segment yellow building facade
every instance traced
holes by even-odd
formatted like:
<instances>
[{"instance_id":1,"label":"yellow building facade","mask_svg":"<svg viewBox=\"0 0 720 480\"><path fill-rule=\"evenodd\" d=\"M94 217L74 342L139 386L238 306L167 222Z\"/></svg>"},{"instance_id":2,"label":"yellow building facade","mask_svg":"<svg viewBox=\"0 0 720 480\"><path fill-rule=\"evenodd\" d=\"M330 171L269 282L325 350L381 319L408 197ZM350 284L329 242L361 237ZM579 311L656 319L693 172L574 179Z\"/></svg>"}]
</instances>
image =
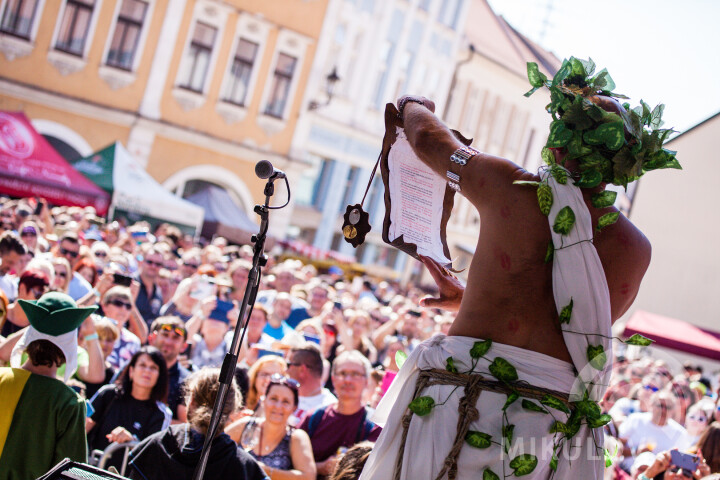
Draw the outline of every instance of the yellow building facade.
<instances>
[{"instance_id":1,"label":"yellow building facade","mask_svg":"<svg viewBox=\"0 0 720 480\"><path fill-rule=\"evenodd\" d=\"M328 0L9 0L0 0L0 110L23 110L36 128L67 158L83 157L116 141L122 142L155 179L182 196L210 183L225 189L252 219L252 205L262 202L264 181L254 176L254 163L265 158L278 168L292 172L301 172L305 163L290 158L289 152ZM274 215L271 232L283 233L290 213Z\"/></svg>"}]
</instances>

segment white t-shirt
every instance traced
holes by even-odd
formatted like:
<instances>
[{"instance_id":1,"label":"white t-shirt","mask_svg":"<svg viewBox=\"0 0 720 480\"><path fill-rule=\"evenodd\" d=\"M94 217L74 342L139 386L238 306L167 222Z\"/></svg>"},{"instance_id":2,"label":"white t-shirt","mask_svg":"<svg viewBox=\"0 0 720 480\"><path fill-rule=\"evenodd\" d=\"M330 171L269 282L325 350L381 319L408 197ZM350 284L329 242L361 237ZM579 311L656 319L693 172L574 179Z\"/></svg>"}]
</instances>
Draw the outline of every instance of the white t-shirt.
<instances>
[{"instance_id":1,"label":"white t-shirt","mask_svg":"<svg viewBox=\"0 0 720 480\"><path fill-rule=\"evenodd\" d=\"M636 413L630 414L620 426L619 431L619 436L628 440L628 445L632 450L652 444L655 446L652 450L656 454L660 452L676 448L682 452L691 446L691 439L685 428L674 420L668 419L667 423L663 426L658 426L652 422L652 412L646 413ZM629 469L634 459L631 457L623 460L623 466Z\"/></svg>"},{"instance_id":2,"label":"white t-shirt","mask_svg":"<svg viewBox=\"0 0 720 480\"><path fill-rule=\"evenodd\" d=\"M0 275L0 289L4 292L10 303L14 302L18 295L18 277L8 274Z\"/></svg>"},{"instance_id":3,"label":"white t-shirt","mask_svg":"<svg viewBox=\"0 0 720 480\"><path fill-rule=\"evenodd\" d=\"M296 427L300 425L306 416L310 414L319 408L336 403L338 399L327 388L323 388L320 394L312 396L300 396L299 398L298 407L288 421L289 425Z\"/></svg>"}]
</instances>

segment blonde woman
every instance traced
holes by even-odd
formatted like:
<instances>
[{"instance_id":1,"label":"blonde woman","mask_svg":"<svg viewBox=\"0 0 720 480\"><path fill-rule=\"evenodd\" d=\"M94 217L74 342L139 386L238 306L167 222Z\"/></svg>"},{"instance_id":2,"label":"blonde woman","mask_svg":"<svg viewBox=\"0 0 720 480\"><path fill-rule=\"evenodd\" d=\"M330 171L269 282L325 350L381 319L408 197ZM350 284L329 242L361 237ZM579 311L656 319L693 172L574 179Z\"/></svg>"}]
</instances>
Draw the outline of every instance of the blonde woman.
<instances>
[{"instance_id":1,"label":"blonde woman","mask_svg":"<svg viewBox=\"0 0 720 480\"><path fill-rule=\"evenodd\" d=\"M248 371L249 386L247 395L245 401L245 408L254 412L257 417L262 411L262 404L261 400L269 384L273 374L278 374L285 375L287 368L287 363L282 357L275 355L266 355L258 359Z\"/></svg>"},{"instance_id":2,"label":"blonde woman","mask_svg":"<svg viewBox=\"0 0 720 480\"><path fill-rule=\"evenodd\" d=\"M54 271L54 279L50 289L63 293L67 293L72 279L72 270L68 261L68 260L62 257L52 257L52 263Z\"/></svg>"}]
</instances>

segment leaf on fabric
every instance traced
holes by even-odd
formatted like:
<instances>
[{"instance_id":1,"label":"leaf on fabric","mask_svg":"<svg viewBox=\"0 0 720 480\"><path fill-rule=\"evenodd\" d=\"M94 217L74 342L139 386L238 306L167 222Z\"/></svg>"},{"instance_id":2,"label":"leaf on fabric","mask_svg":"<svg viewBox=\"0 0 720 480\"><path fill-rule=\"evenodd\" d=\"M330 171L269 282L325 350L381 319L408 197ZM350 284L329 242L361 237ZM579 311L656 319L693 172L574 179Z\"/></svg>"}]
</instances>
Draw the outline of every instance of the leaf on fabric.
<instances>
[{"instance_id":1,"label":"leaf on fabric","mask_svg":"<svg viewBox=\"0 0 720 480\"><path fill-rule=\"evenodd\" d=\"M588 345L586 352L588 361L592 367L598 370L602 370L604 366L607 361L607 357L604 349L602 345Z\"/></svg>"},{"instance_id":2,"label":"leaf on fabric","mask_svg":"<svg viewBox=\"0 0 720 480\"><path fill-rule=\"evenodd\" d=\"M553 232L563 235L567 235L569 233L575 222L575 214L570 206L566 206L560 210L555 218L553 226Z\"/></svg>"},{"instance_id":3,"label":"leaf on fabric","mask_svg":"<svg viewBox=\"0 0 720 480\"><path fill-rule=\"evenodd\" d=\"M509 406L513 403L519 398L519 394L514 391L507 395L507 397L506 401L502 408L503 411L506 411Z\"/></svg>"},{"instance_id":4,"label":"leaf on fabric","mask_svg":"<svg viewBox=\"0 0 720 480\"><path fill-rule=\"evenodd\" d=\"M548 165L552 165L556 163L555 158L551 150L548 148L544 146L542 149L541 153L541 157L544 163Z\"/></svg>"},{"instance_id":5,"label":"leaf on fabric","mask_svg":"<svg viewBox=\"0 0 720 480\"><path fill-rule=\"evenodd\" d=\"M570 323L571 316L573 307L573 300L571 297L569 304L563 307L559 315L559 320L560 324L566 324Z\"/></svg>"},{"instance_id":6,"label":"leaf on fabric","mask_svg":"<svg viewBox=\"0 0 720 480\"><path fill-rule=\"evenodd\" d=\"M532 401L527 399L523 399L521 403L522 408L526 410L545 414L546 414L550 413L545 409L539 405Z\"/></svg>"},{"instance_id":7,"label":"leaf on fabric","mask_svg":"<svg viewBox=\"0 0 720 480\"><path fill-rule=\"evenodd\" d=\"M549 430L549 433L555 433L568 434L568 429L564 422L559 421L554 421Z\"/></svg>"},{"instance_id":8,"label":"leaf on fabric","mask_svg":"<svg viewBox=\"0 0 720 480\"><path fill-rule=\"evenodd\" d=\"M467 432L465 437L465 441L471 446L475 448L483 449L487 448L491 446L491 442L492 436L486 433L471 430Z\"/></svg>"},{"instance_id":9,"label":"leaf on fabric","mask_svg":"<svg viewBox=\"0 0 720 480\"><path fill-rule=\"evenodd\" d=\"M606 208L612 206L615 202L617 196L617 192L610 190L605 190L605 191L592 195L591 199L592 205L596 208Z\"/></svg>"},{"instance_id":10,"label":"leaf on fabric","mask_svg":"<svg viewBox=\"0 0 720 480\"><path fill-rule=\"evenodd\" d=\"M504 447L505 453L508 453L512 443L514 429L514 425L506 425L502 427L502 433L504 440Z\"/></svg>"},{"instance_id":11,"label":"leaf on fabric","mask_svg":"<svg viewBox=\"0 0 720 480\"><path fill-rule=\"evenodd\" d=\"M402 350L398 350L395 355L395 361L398 367L398 368L402 368L402 366L407 358L407 354L403 351Z\"/></svg>"},{"instance_id":12,"label":"leaf on fabric","mask_svg":"<svg viewBox=\"0 0 720 480\"><path fill-rule=\"evenodd\" d=\"M514 471L514 476L523 476L531 473L536 467L538 463L536 456L529 454L523 454L516 457L511 461L509 465Z\"/></svg>"},{"instance_id":13,"label":"leaf on fabric","mask_svg":"<svg viewBox=\"0 0 720 480\"><path fill-rule=\"evenodd\" d=\"M559 165L555 164L550 169L552 175L558 183L563 185L567 183L567 172L564 168Z\"/></svg>"},{"instance_id":14,"label":"leaf on fabric","mask_svg":"<svg viewBox=\"0 0 720 480\"><path fill-rule=\"evenodd\" d=\"M552 189L548 184L542 183L538 188L537 193L538 201L540 208L541 212L545 215L549 215L553 202L553 194Z\"/></svg>"},{"instance_id":15,"label":"leaf on fabric","mask_svg":"<svg viewBox=\"0 0 720 480\"><path fill-rule=\"evenodd\" d=\"M540 400L541 404L554 409L561 411L565 413L570 413L570 410L566 404L557 398L549 394L545 394Z\"/></svg>"},{"instance_id":16,"label":"leaf on fabric","mask_svg":"<svg viewBox=\"0 0 720 480\"><path fill-rule=\"evenodd\" d=\"M655 342L653 340L638 333L637 332L623 342L628 345L643 346L648 346Z\"/></svg>"},{"instance_id":17,"label":"leaf on fabric","mask_svg":"<svg viewBox=\"0 0 720 480\"><path fill-rule=\"evenodd\" d=\"M470 351L470 356L473 358L479 358L483 356L488 352L492 345L492 340L488 339L489 340L479 341L474 343Z\"/></svg>"},{"instance_id":18,"label":"leaf on fabric","mask_svg":"<svg viewBox=\"0 0 720 480\"><path fill-rule=\"evenodd\" d=\"M496 357L493 361L489 366L489 370L491 374L501 381L507 382L511 382L518 379L517 371L508 361L501 357Z\"/></svg>"},{"instance_id":19,"label":"leaf on fabric","mask_svg":"<svg viewBox=\"0 0 720 480\"><path fill-rule=\"evenodd\" d=\"M598 231L608 226L614 224L618 220L619 216L619 212L611 212L606 214L605 214L598 218L598 223L596 227Z\"/></svg>"},{"instance_id":20,"label":"leaf on fabric","mask_svg":"<svg viewBox=\"0 0 720 480\"><path fill-rule=\"evenodd\" d=\"M531 181L517 180L512 182L515 185L527 185L536 186L536 187L540 185L540 182L536 181Z\"/></svg>"},{"instance_id":21,"label":"leaf on fabric","mask_svg":"<svg viewBox=\"0 0 720 480\"><path fill-rule=\"evenodd\" d=\"M482 480L500 480L500 478L498 475L488 468L486 468L485 470L484 468Z\"/></svg>"},{"instance_id":22,"label":"leaf on fabric","mask_svg":"<svg viewBox=\"0 0 720 480\"><path fill-rule=\"evenodd\" d=\"M552 261L554 257L554 246L552 242L553 241L550 241L547 248L544 260L544 263L548 263Z\"/></svg>"},{"instance_id":23,"label":"leaf on fabric","mask_svg":"<svg viewBox=\"0 0 720 480\"><path fill-rule=\"evenodd\" d=\"M612 417L608 414L603 414L596 418L592 419L588 419L588 425L592 428L598 428L603 426L607 424L611 421L612 421Z\"/></svg>"},{"instance_id":24,"label":"leaf on fabric","mask_svg":"<svg viewBox=\"0 0 720 480\"><path fill-rule=\"evenodd\" d=\"M449 372L454 373L458 373L458 370L454 363L454 360L452 356L446 359L446 370Z\"/></svg>"},{"instance_id":25,"label":"leaf on fabric","mask_svg":"<svg viewBox=\"0 0 720 480\"><path fill-rule=\"evenodd\" d=\"M414 413L419 416L424 416L430 413L432 409L435 405L435 402L433 398L429 396L423 396L414 399L407 407Z\"/></svg>"},{"instance_id":26,"label":"leaf on fabric","mask_svg":"<svg viewBox=\"0 0 720 480\"><path fill-rule=\"evenodd\" d=\"M588 419L596 419L600 417L601 413L601 409L599 405L594 400L586 399L575 403L578 413Z\"/></svg>"},{"instance_id":27,"label":"leaf on fabric","mask_svg":"<svg viewBox=\"0 0 720 480\"><path fill-rule=\"evenodd\" d=\"M553 454L550 462L550 466L553 471L557 471L558 459L557 455L555 454Z\"/></svg>"}]
</instances>

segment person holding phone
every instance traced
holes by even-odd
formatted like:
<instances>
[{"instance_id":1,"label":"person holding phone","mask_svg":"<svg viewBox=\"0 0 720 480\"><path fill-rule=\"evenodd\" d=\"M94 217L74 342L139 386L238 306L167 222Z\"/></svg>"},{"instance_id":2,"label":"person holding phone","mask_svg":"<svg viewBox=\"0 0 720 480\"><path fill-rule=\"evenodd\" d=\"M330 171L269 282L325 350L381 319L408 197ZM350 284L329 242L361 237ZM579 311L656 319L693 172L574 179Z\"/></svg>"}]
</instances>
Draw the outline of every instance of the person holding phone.
<instances>
[{"instance_id":1,"label":"person holding phone","mask_svg":"<svg viewBox=\"0 0 720 480\"><path fill-rule=\"evenodd\" d=\"M142 343L139 337L130 331L127 326L131 316L132 304L132 295L128 287L117 286L113 286L106 291L102 298L101 305L104 315L112 320L117 326L120 331L120 335L115 344L111 353L107 356L106 360L109 365L116 370L122 369L125 365L140 348Z\"/></svg>"},{"instance_id":2,"label":"person holding phone","mask_svg":"<svg viewBox=\"0 0 720 480\"><path fill-rule=\"evenodd\" d=\"M655 479L664 480L683 480L692 479L699 480L711 473L711 470L700 452L696 455L681 452L676 449L660 452L656 457L654 462L643 472L638 475L637 480L651 480Z\"/></svg>"},{"instance_id":3,"label":"person holding phone","mask_svg":"<svg viewBox=\"0 0 720 480\"><path fill-rule=\"evenodd\" d=\"M199 333L190 333L198 327L190 324L193 320L187 324L188 332L191 336L191 341L190 359L194 367L199 368L207 366L210 367L220 367L229 348L229 344L225 341L225 336L229 328L229 321L228 316L233 307L233 303L220 300L216 300L215 307L210 313L207 318L201 317L197 317L200 324Z\"/></svg>"}]
</instances>

